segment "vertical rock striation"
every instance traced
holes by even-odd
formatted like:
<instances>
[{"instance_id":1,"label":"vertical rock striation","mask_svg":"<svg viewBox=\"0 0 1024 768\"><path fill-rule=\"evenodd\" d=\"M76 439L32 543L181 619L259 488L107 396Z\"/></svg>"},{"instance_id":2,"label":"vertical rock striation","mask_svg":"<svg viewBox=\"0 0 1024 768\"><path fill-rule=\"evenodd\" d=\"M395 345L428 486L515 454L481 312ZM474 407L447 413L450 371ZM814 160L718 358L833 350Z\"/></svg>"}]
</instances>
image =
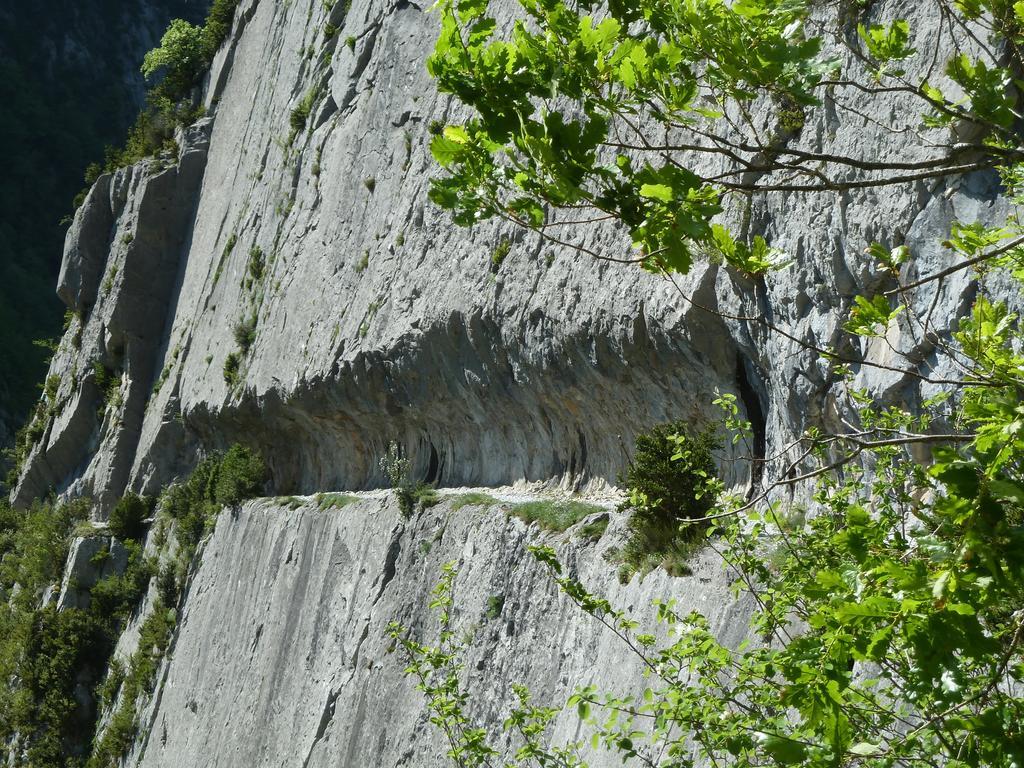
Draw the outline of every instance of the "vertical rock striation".
<instances>
[{"instance_id":1,"label":"vertical rock striation","mask_svg":"<svg viewBox=\"0 0 1024 768\"><path fill-rule=\"evenodd\" d=\"M427 719L422 696L402 673L403 663L387 636L388 623L398 620L435 642L438 623L425 601L444 562L458 563L452 629L471 644L465 662L474 716L498 733L508 712L512 682L527 681L538 703L563 702L578 684L596 683L609 690L638 695L644 680L639 660L621 642L572 605L525 549L528 544L544 542L557 546L562 560L586 582L647 621L653 617L652 599L676 596L679 611L701 610L731 645L743 640L751 606L732 597L725 572L709 552L695 562L692 575L675 580L660 572L622 587L604 557L610 537L595 545L573 535L544 536L496 508L455 507L448 501L403 524L393 500L363 500L337 510L318 510L314 501L295 510L266 501L247 504L231 519L223 518L203 551L202 564L190 584L179 630L154 703L145 713L141 738L129 763L148 768L217 764L223 768L258 766L395 766L441 768L446 765L444 737ZM580 737L574 709L555 722L552 738L559 741ZM620 764L595 762L595 768Z\"/></svg>"},{"instance_id":2,"label":"vertical rock striation","mask_svg":"<svg viewBox=\"0 0 1024 768\"><path fill-rule=\"evenodd\" d=\"M127 484L148 401L156 380L155 371L164 342L168 310L177 281L182 257L187 249L196 202L196 192L205 168L209 123L200 123L181 134L179 156L160 158L99 177L76 216L69 233L57 293L76 316L50 368L61 380L55 396L58 405L41 442L32 451L12 495L13 503L24 505L54 489L68 495L92 497L102 507L110 507Z\"/></svg>"},{"instance_id":3,"label":"vertical rock striation","mask_svg":"<svg viewBox=\"0 0 1024 768\"><path fill-rule=\"evenodd\" d=\"M44 350L32 345L34 339L52 338L60 332L61 306L51 293L66 227L62 220L82 186L86 165L103 160L105 146L121 143L144 97L144 80L138 67L145 52L154 46L171 18L180 17L195 21L202 19L209 0L54 0L45 3L9 2L0 5L0 79L3 83L4 116L0 121L0 160L5 170L5 182L0 188L0 208L3 212L0 240L0 447L11 445L14 432L28 414L45 368Z\"/></svg>"}]
</instances>

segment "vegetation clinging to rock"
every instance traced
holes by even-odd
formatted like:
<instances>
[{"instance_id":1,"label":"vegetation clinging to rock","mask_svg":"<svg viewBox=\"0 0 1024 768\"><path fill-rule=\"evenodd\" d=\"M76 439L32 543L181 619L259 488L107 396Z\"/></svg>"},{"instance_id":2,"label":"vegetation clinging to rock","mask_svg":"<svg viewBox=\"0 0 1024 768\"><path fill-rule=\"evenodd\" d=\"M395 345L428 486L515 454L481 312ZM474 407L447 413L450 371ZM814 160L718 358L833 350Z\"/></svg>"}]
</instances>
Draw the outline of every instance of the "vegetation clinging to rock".
<instances>
[{"instance_id":1,"label":"vegetation clinging to rock","mask_svg":"<svg viewBox=\"0 0 1024 768\"><path fill-rule=\"evenodd\" d=\"M752 437L750 496L699 487L710 466L705 445L692 437L659 468L669 434L659 443L631 534L655 544L674 531L672 516L715 523L718 535L710 541L754 609L747 642L723 644L707 615L656 601L657 626L648 628L582 583L549 546L531 548L567 598L621 639L644 671L642 696L627 697L596 682L579 687L565 703L592 730L592 741L548 742L561 708L534 705L525 686L516 684L502 735L477 726L464 682L463 644L453 630L455 566L447 565L431 598L442 626L438 646L423 645L398 624L391 631L457 764L586 766L594 750L625 764L761 766L1020 766L1024 760L1024 613L1024 430L1024 342L1017 313L990 294L1007 288L1016 300L1024 277L1024 227L1014 213L954 223L941 245L960 261L924 276L898 268L913 254L903 243L864 243L879 272L873 295L855 296L840 338L821 348L772 322L779 309L766 301L755 316L726 316L760 333L781 335L823 368L849 402L798 435L768 463L753 428L720 396L736 446ZM591 215L618 220L644 269L667 276L690 271L696 255L712 255L745 280L771 271L780 257L761 235L739 241L717 220L727 198L862 190L950 177L949 198L968 172L998 170L1004 185L993 208L1007 211L1024 201L1024 150L1018 116L1024 9L1001 2L940 3L935 9L876 7L853 29L854 6L810 8L805 2L644 0L610 3L591 17L592 5L521 0L517 24L488 15L492 3L441 0L442 31L428 67L440 86L469 107L470 119L435 136L431 151L448 174L433 183L432 198L465 226L496 216L548 236L552 227ZM823 122L868 120L899 143L861 142L838 155L828 143L790 143L823 104ZM980 265L1010 268L997 281L972 281L963 315L944 327L932 315L947 277ZM697 491L662 509L670 469ZM971 31L919 49L913 44L942 39L946 27ZM884 339L885 363L861 351ZM857 388L882 370L882 392ZM957 142L968 125L973 155L964 156ZM605 257L586 245L566 243L584 256ZM940 389L934 397L919 397L913 386ZM915 288L935 291L930 310ZM923 338L939 361L918 354ZM897 396L891 384L895 372L906 385ZM769 115L749 112L759 104L774 105ZM923 28L891 15L907 11ZM522 744L508 761L510 737ZM496 58L523 66L494 67Z\"/></svg>"},{"instance_id":2,"label":"vegetation clinging to rock","mask_svg":"<svg viewBox=\"0 0 1024 768\"><path fill-rule=\"evenodd\" d=\"M625 579L635 571L646 571L659 564L677 576L684 572L686 558L707 527L707 522L701 522L713 509L722 488L713 454L719 443L712 430L695 431L688 422L678 421L657 426L636 436L636 449L629 468L620 480L630 497L620 508L632 510L628 524L629 538L622 551Z\"/></svg>"},{"instance_id":3,"label":"vegetation clinging to rock","mask_svg":"<svg viewBox=\"0 0 1024 768\"><path fill-rule=\"evenodd\" d=\"M140 540L146 532L145 521L151 514L153 509L152 501L130 492L118 501L111 512L108 521L108 526L112 534L116 537L123 540Z\"/></svg>"},{"instance_id":4,"label":"vegetation clinging to rock","mask_svg":"<svg viewBox=\"0 0 1024 768\"><path fill-rule=\"evenodd\" d=\"M223 367L223 377L226 384L230 387L234 387L239 382L239 373L241 366L241 355L236 351L227 354Z\"/></svg>"},{"instance_id":5,"label":"vegetation clinging to rock","mask_svg":"<svg viewBox=\"0 0 1024 768\"><path fill-rule=\"evenodd\" d=\"M410 473L410 461L404 456L397 442L391 442L386 455L379 460L381 470L396 494L401 515L405 518L410 518L417 508L423 509L438 504L440 498L434 488L427 484L413 480Z\"/></svg>"},{"instance_id":6,"label":"vegetation clinging to rock","mask_svg":"<svg viewBox=\"0 0 1024 768\"><path fill-rule=\"evenodd\" d=\"M208 64L207 49L204 40L203 28L181 19L175 19L163 35L160 46L147 53L141 69L146 78L153 78L159 73L163 72L162 88L166 94L184 94L190 89Z\"/></svg>"},{"instance_id":7,"label":"vegetation clinging to rock","mask_svg":"<svg viewBox=\"0 0 1024 768\"><path fill-rule=\"evenodd\" d=\"M235 444L227 452L204 459L185 482L167 488L161 497L157 512L174 520L178 543L176 568L169 563L161 569L146 555L141 541L152 506L146 499L130 493L119 501L110 516L109 527L128 552L125 571L106 575L89 588L87 608L69 606L58 612L52 604L39 607L44 591L59 584L75 527L89 514L87 501L55 506L38 504L27 511L16 511L0 501L0 680L0 742L9 743L37 768L105 768L119 764L138 732L137 705L141 697L151 691L156 670L175 624L174 608L199 544L221 508L238 504L261 492L268 473L257 453ZM80 688L98 683L125 621L137 607L154 577L158 577L155 606L140 628L139 646L126 667L113 665L95 700L82 701ZM90 748L99 705L111 706L118 695L118 706L101 738ZM104 568L111 555L105 548L92 561L95 568Z\"/></svg>"},{"instance_id":8,"label":"vegetation clinging to rock","mask_svg":"<svg viewBox=\"0 0 1024 768\"><path fill-rule=\"evenodd\" d=\"M214 0L203 25L199 27L181 19L173 20L158 46L146 55L141 71L149 79L162 78L150 90L147 96L147 106L139 115L122 149L108 148L104 170L112 171L121 166L129 165L169 147L175 129L189 124L202 115L202 110L194 104L192 92L210 66L216 53L227 37L239 0Z\"/></svg>"},{"instance_id":9,"label":"vegetation clinging to rock","mask_svg":"<svg viewBox=\"0 0 1024 768\"><path fill-rule=\"evenodd\" d=\"M162 493L157 505L159 512L174 520L177 539L177 567L172 569L169 564L158 572L153 567L148 576L157 578L157 600L141 627L138 647L130 659L124 675L119 703L100 739L94 744L87 768L110 768L119 765L131 747L138 732L138 704L142 697L152 692L154 679L176 623L175 608L202 539L225 506L234 506L261 493L267 478L267 469L260 456L252 450L236 444L223 454L215 454L202 461L183 483L172 485Z\"/></svg>"},{"instance_id":10,"label":"vegetation clinging to rock","mask_svg":"<svg viewBox=\"0 0 1024 768\"><path fill-rule=\"evenodd\" d=\"M561 532L566 530L590 515L603 511L602 507L573 500L541 500L515 504L510 507L510 514L528 523L536 522L543 530L554 532Z\"/></svg>"}]
</instances>

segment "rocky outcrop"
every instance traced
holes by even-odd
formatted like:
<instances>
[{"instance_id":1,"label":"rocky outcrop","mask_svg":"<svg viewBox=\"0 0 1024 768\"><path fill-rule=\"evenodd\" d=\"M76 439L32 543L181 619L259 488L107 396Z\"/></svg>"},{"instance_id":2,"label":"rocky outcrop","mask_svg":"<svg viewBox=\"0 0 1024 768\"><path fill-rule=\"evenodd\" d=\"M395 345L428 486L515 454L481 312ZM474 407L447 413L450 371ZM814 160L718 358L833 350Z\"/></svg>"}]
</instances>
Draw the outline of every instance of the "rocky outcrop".
<instances>
[{"instance_id":1,"label":"rocky outcrop","mask_svg":"<svg viewBox=\"0 0 1024 768\"><path fill-rule=\"evenodd\" d=\"M48 486L113 499L126 488L153 492L193 463L196 452L242 441L264 450L279 493L374 487L383 482L376 460L392 439L402 444L420 478L443 485L490 485L532 480L578 489L616 482L637 429L669 418L705 418L715 391L736 393L759 430L767 456L778 453L809 425L837 426L849 407L819 350L836 345L853 355L841 327L852 296L887 279L862 251L870 242L909 243L917 255L905 278L939 269L955 257L938 245L952 218L989 219L999 215L997 181L987 176L795 197L775 193L732 203L731 216L794 257L794 266L755 282L708 262L673 283L625 265L583 260L577 253L489 225L461 231L427 201L430 122L456 116L455 108L435 93L422 64L434 36L434 21L413 4L360 0L327 6L314 0L284 4L245 0L208 80L210 146L205 171L163 171L178 192L168 212L153 204L146 226L181 235L181 269L158 298L146 286L122 292L129 317L140 318L144 307L167 306L167 318L141 364L132 362L132 387L154 375L159 383L148 399L136 391L115 450L75 438L75 452L37 451L16 498L22 502ZM67 301L88 302L102 240L102 181L74 226L60 290ZM892 134L825 105L810 117L799 139L825 151L867 146L891 153ZM914 305L926 312L938 290L938 306L963 308L975 289L974 276L966 272L913 294ZM868 358L892 358L891 348L912 350L922 371L935 364L933 349L907 321ZM919 397L914 374L863 368L861 384L905 402ZM594 226L573 235L597 251L618 249L618 232ZM103 359L115 367L122 338L108 332ZM145 170L126 170L111 187L116 198ZM510 253L495 267L490 256L504 237L511 241ZM940 336L957 317L953 311L933 315ZM871 108L907 109L896 94ZM117 263L122 245L115 234L107 265ZM908 162L923 150L899 147ZM154 261L167 269L176 256Z\"/></svg>"},{"instance_id":2,"label":"rocky outcrop","mask_svg":"<svg viewBox=\"0 0 1024 768\"><path fill-rule=\"evenodd\" d=\"M4 213L0 252L0 449L12 445L14 432L28 418L46 369L45 352L31 344L34 339L52 339L60 334L63 308L52 293L66 228L63 218L72 213L72 202L83 187L83 173L90 164L103 162L105 146L120 144L144 99L146 86L139 67L145 52L155 46L171 18L202 20L210 0L55 0L49 3L11 2L0 6L0 70L4 81L14 84L5 95L5 117L0 123L0 163L6 169L0 199Z\"/></svg>"},{"instance_id":3,"label":"rocky outcrop","mask_svg":"<svg viewBox=\"0 0 1024 768\"><path fill-rule=\"evenodd\" d=\"M151 492L193 462L196 446L219 447L239 439L264 449L280 491L376 486L382 482L376 460L391 439L402 442L421 478L446 485L547 481L573 488L613 481L623 466L634 430L651 422L703 414L715 388L734 389L739 353L719 319L676 301L674 286L618 265L589 265L508 232L516 242L496 273L487 266L502 232L453 230L445 215L426 204L429 123L448 108L430 89L421 63L433 36L432 22L413 6L354 3L346 16L312 1L299 6L244 2L210 79L211 145L205 174L190 206L182 195L192 181L176 181L177 203L141 206L167 222L112 223L129 188L135 201L137 177L153 172L144 166L98 182L70 234L59 292L72 307L83 308L95 295L99 271L111 275L125 251L169 254L168 244L125 244L157 227L181 233L184 251L178 281L152 281L168 288L169 318L153 364L147 354L122 360L121 327L146 337L135 321L165 303L144 285L137 291L114 276L112 297L133 320L111 326L100 310L102 362L116 372L131 368L128 387L143 387L151 366L161 385L149 400L126 389L125 416L110 447L76 432L72 450L42 447L31 456L15 498L20 504L49 487L101 497L100 509L129 486ZM686 288L712 304L719 270L705 264ZM291 134L290 112L312 93L312 106L306 127ZM234 330L248 323L255 333L251 348L240 350ZM238 378L226 382L223 371L230 356L238 363ZM196 210L195 219L179 226L178 210ZM329 19L343 29L329 40L323 34ZM314 54L294 59L283 52L298 46ZM87 365L80 365L82 389L91 388ZM67 371L69 359L59 355L52 368ZM162 255L154 264L176 264L173 255ZM85 347L98 318L89 316ZM166 170L168 180L190 173Z\"/></svg>"},{"instance_id":4,"label":"rocky outcrop","mask_svg":"<svg viewBox=\"0 0 1024 768\"><path fill-rule=\"evenodd\" d=\"M110 239L114 224L114 217L110 197L112 175L104 174L90 189L69 230L66 240L65 252L58 280L57 293L66 306L79 315L85 315L96 302L100 286L100 282L111 248Z\"/></svg>"},{"instance_id":5,"label":"rocky outcrop","mask_svg":"<svg viewBox=\"0 0 1024 768\"><path fill-rule=\"evenodd\" d=\"M76 315L50 366L60 381L55 400L59 404L40 443L33 449L11 497L16 504L26 504L53 489L68 495L93 497L101 512L122 494L128 480L150 394L160 377L158 364L164 343L168 309L177 284L182 258L188 247L198 185L202 178L208 145L209 122L201 122L179 136L179 155L149 161L100 178L81 207L69 233L58 291Z\"/></svg>"},{"instance_id":6,"label":"rocky outcrop","mask_svg":"<svg viewBox=\"0 0 1024 768\"><path fill-rule=\"evenodd\" d=\"M89 607L91 590L101 579L122 574L128 565L129 554L122 542L110 535L100 535L98 531L96 535L75 538L71 545L57 603L57 610L73 608L85 610Z\"/></svg>"}]
</instances>

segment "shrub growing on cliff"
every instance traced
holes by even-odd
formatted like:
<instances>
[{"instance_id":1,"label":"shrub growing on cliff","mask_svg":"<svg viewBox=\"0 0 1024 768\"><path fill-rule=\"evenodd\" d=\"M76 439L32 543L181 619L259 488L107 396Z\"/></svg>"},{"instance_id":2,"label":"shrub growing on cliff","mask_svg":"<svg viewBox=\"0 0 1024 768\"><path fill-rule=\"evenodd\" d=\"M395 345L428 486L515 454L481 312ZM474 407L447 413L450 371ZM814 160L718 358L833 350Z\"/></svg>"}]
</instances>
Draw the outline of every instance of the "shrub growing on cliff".
<instances>
[{"instance_id":1,"label":"shrub growing on cliff","mask_svg":"<svg viewBox=\"0 0 1024 768\"><path fill-rule=\"evenodd\" d=\"M109 708L114 702L119 692L125 676L125 671L123 662L119 659L113 658L108 666L108 672L102 684L97 689L97 698L100 705L105 708Z\"/></svg>"},{"instance_id":2,"label":"shrub growing on cliff","mask_svg":"<svg viewBox=\"0 0 1024 768\"><path fill-rule=\"evenodd\" d=\"M195 26L181 19L174 19L164 34L159 46L146 54L141 70L148 80L162 73L164 88L174 94L183 95L192 87L207 64L207 51L204 44L202 27Z\"/></svg>"},{"instance_id":3,"label":"shrub growing on cliff","mask_svg":"<svg viewBox=\"0 0 1024 768\"><path fill-rule=\"evenodd\" d=\"M172 485L163 492L157 505L159 509L177 521L176 528L182 574L187 569L204 534L223 507L236 505L261 493L269 473L259 454L236 443L224 454L213 454L198 464L185 482Z\"/></svg>"},{"instance_id":4,"label":"shrub growing on cliff","mask_svg":"<svg viewBox=\"0 0 1024 768\"><path fill-rule=\"evenodd\" d=\"M721 488L713 451L720 446L712 430L696 431L687 422L678 421L657 426L637 436L635 454L627 471L620 481L629 494L629 499L621 508L633 510L628 524L629 538L622 552L626 570L624 576L635 570L647 570L660 562L671 573L677 574L685 567L683 562L694 542L707 527L706 523L687 523L706 517L714 506Z\"/></svg>"},{"instance_id":5,"label":"shrub growing on cliff","mask_svg":"<svg viewBox=\"0 0 1024 768\"><path fill-rule=\"evenodd\" d=\"M492 273L497 273L501 265L510 252L512 244L510 238L504 237L499 242L492 253L490 263L490 269Z\"/></svg>"},{"instance_id":6,"label":"shrub growing on cliff","mask_svg":"<svg viewBox=\"0 0 1024 768\"><path fill-rule=\"evenodd\" d=\"M112 534L121 540L140 540L146 531L145 520L152 514L153 504L152 500L141 497L135 493L129 492L117 502L110 514L108 521L108 526Z\"/></svg>"},{"instance_id":7,"label":"shrub growing on cliff","mask_svg":"<svg viewBox=\"0 0 1024 768\"><path fill-rule=\"evenodd\" d=\"M94 383L100 394L100 399L98 405L101 417L103 412L111 408L117 408L120 404L120 389L122 382L122 377L116 371L98 360L93 362L93 377Z\"/></svg>"},{"instance_id":8,"label":"shrub growing on cliff","mask_svg":"<svg viewBox=\"0 0 1024 768\"><path fill-rule=\"evenodd\" d=\"M432 487L425 483L413 480L410 471L410 463L396 442L391 442L386 455L380 459L379 464L382 472L389 482L391 487L395 491L401 515L408 520L418 507L424 509L435 505L440 502L440 497Z\"/></svg>"},{"instance_id":9,"label":"shrub growing on cliff","mask_svg":"<svg viewBox=\"0 0 1024 768\"><path fill-rule=\"evenodd\" d=\"M172 563L165 563L160 569L157 575L157 593L165 606L172 608L177 605L180 594L180 586L178 582L176 570Z\"/></svg>"},{"instance_id":10,"label":"shrub growing on cliff","mask_svg":"<svg viewBox=\"0 0 1024 768\"><path fill-rule=\"evenodd\" d=\"M135 609L145 594L151 580L156 573L155 562L146 556L143 546L137 541L128 540L123 543L128 552L128 561L124 572L120 574L112 574L97 582L90 591L90 612L105 622L106 626L111 627L115 624L122 624Z\"/></svg>"},{"instance_id":11,"label":"shrub growing on cliff","mask_svg":"<svg viewBox=\"0 0 1024 768\"><path fill-rule=\"evenodd\" d=\"M967 268L1007 266L1018 280L1024 276L1024 227L1013 213L998 220L958 222L939 236L954 262L941 270L926 262L898 269L912 255L910 244L844 243L870 255L864 282L877 293L854 298L850 320L829 342L811 340L765 290L747 293L727 320L752 337L784 338L809 367L822 362L833 424L811 426L771 459L751 449L751 497L724 496L713 514L720 533L711 542L755 607L748 643L726 647L700 612L681 613L671 600L655 602L658 628L642 629L632 617L589 589L544 546L533 550L569 600L615 634L644 671L641 697L584 685L566 702L594 732L590 748L629 765L712 765L732 768L884 766L1016 767L1024 764L1024 548L1023 356L1019 318L987 294L1007 284L978 280L971 317L939 320L933 310L949 276ZM1023 6L985 1L935 6L810 6L804 2L689 0L583 3L521 1L516 24L490 17L491 3L441 0L442 28L429 68L441 88L468 107L471 118L434 136L431 152L448 173L433 184L432 198L464 225L499 216L586 256L617 261L630 245L639 265L670 280L695 311L719 313L673 282L699 256L711 256L744 280L772 269L780 260L749 217L774 196L866 190L900 184L953 193L962 174L999 169L1008 208L1024 201L1024 157L1017 78L1024 64ZM432 597L442 625L438 645L423 645L398 625L392 632L457 765L588 765L583 743L547 744L559 707L535 706L524 686L515 686L504 735L492 734L471 716L454 603L455 572L449 565ZM569 243L559 225L610 219L621 225L622 247L594 251L583 238ZM821 138L821 129L850 120L897 139L886 146ZM883 371L884 398L856 388L872 369ZM797 141L814 109L820 135ZM739 241L719 222L741 220L744 239ZM720 217L730 196L745 213ZM873 357L870 343L843 333L886 341ZM512 760L503 760L511 738L522 744ZM754 434L749 423L734 435L736 445ZM915 13L920 30L892 13ZM701 449L680 458L702 466ZM650 494L641 507L654 512L661 506ZM798 493L812 501L805 521ZM914 386L941 392L928 400Z\"/></svg>"},{"instance_id":12,"label":"shrub growing on cliff","mask_svg":"<svg viewBox=\"0 0 1024 768\"><path fill-rule=\"evenodd\" d=\"M139 114L129 131L123 148L107 147L104 160L104 171L113 172L121 167L133 164L173 147L173 136L175 127L190 123L198 114L189 106L172 104L164 100L158 100L155 94L150 97L151 103L149 108Z\"/></svg>"},{"instance_id":13,"label":"shrub growing on cliff","mask_svg":"<svg viewBox=\"0 0 1024 768\"><path fill-rule=\"evenodd\" d=\"M248 290L252 290L257 286L264 275L266 264L266 258L262 248L255 244L250 250L247 266L247 275L244 279L244 287Z\"/></svg>"},{"instance_id":14,"label":"shrub growing on cliff","mask_svg":"<svg viewBox=\"0 0 1024 768\"><path fill-rule=\"evenodd\" d=\"M256 337L257 319L254 313L236 323L232 329L233 336L237 344L242 355L246 354L252 346Z\"/></svg>"},{"instance_id":15,"label":"shrub growing on cliff","mask_svg":"<svg viewBox=\"0 0 1024 768\"><path fill-rule=\"evenodd\" d=\"M223 377L226 384L230 387L234 387L239 382L239 373L241 365L241 355L237 352L231 352L226 356L223 368Z\"/></svg>"},{"instance_id":16,"label":"shrub growing on cliff","mask_svg":"<svg viewBox=\"0 0 1024 768\"><path fill-rule=\"evenodd\" d=\"M387 453L379 461L381 470L396 495L402 517L410 518L415 509L416 491L416 484L410 477L410 461L402 454L397 442L391 442L388 447Z\"/></svg>"},{"instance_id":17,"label":"shrub growing on cliff","mask_svg":"<svg viewBox=\"0 0 1024 768\"><path fill-rule=\"evenodd\" d=\"M207 60L211 61L218 50L226 40L232 25L239 0L214 0L208 12L203 29L203 43Z\"/></svg>"},{"instance_id":18,"label":"shrub growing on cliff","mask_svg":"<svg viewBox=\"0 0 1024 768\"><path fill-rule=\"evenodd\" d=\"M218 466L214 491L214 499L220 506L235 506L243 501L260 495L263 491L268 475L266 466L261 456L251 449L235 444L225 453Z\"/></svg>"},{"instance_id":19,"label":"shrub growing on cliff","mask_svg":"<svg viewBox=\"0 0 1024 768\"><path fill-rule=\"evenodd\" d=\"M316 90L310 90L304 96L290 114L290 125L292 133L289 142L290 144L296 135L305 129L316 95Z\"/></svg>"}]
</instances>

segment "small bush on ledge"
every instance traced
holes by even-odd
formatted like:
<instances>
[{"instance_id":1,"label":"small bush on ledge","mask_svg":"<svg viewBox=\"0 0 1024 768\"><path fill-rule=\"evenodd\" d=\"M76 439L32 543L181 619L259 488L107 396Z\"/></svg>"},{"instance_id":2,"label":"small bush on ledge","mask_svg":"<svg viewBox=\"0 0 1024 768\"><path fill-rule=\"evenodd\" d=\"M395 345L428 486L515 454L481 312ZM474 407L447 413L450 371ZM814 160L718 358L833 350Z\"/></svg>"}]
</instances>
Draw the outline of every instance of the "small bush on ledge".
<instances>
[{"instance_id":1,"label":"small bush on ledge","mask_svg":"<svg viewBox=\"0 0 1024 768\"><path fill-rule=\"evenodd\" d=\"M111 533L119 539L126 541L137 541L142 538L146 528L145 521L151 514L153 509L153 504L151 500L140 496L134 493L128 493L117 502L108 519L108 527Z\"/></svg>"},{"instance_id":2,"label":"small bush on ledge","mask_svg":"<svg viewBox=\"0 0 1024 768\"><path fill-rule=\"evenodd\" d=\"M211 523L223 507L235 505L261 494L268 474L260 454L236 443L224 455L214 454L200 463L185 482L170 486L164 491L158 504L161 511L177 521L177 534L183 570L187 568L200 541Z\"/></svg>"},{"instance_id":3,"label":"small bush on ledge","mask_svg":"<svg viewBox=\"0 0 1024 768\"><path fill-rule=\"evenodd\" d=\"M242 355L246 355L255 341L256 336L257 320L255 313L238 321L232 328L232 333Z\"/></svg>"},{"instance_id":4,"label":"small bush on ledge","mask_svg":"<svg viewBox=\"0 0 1024 768\"><path fill-rule=\"evenodd\" d=\"M225 383L230 387L234 387L239 382L239 372L241 365L241 355L237 352L230 352L225 359L223 370L223 375Z\"/></svg>"},{"instance_id":5,"label":"small bush on ledge","mask_svg":"<svg viewBox=\"0 0 1024 768\"><path fill-rule=\"evenodd\" d=\"M262 458L258 453L236 443L224 455L220 463L214 488L214 498L220 506L235 506L245 500L259 496L262 492L267 479L267 470Z\"/></svg>"},{"instance_id":6,"label":"small bush on ledge","mask_svg":"<svg viewBox=\"0 0 1024 768\"><path fill-rule=\"evenodd\" d=\"M388 448L387 454L380 459L380 468L396 493L401 515L406 519L410 518L417 508L425 509L435 505L440 502L441 498L433 487L425 483L412 481L409 472L410 464L408 459L402 455L401 450L396 442L391 442Z\"/></svg>"},{"instance_id":7,"label":"small bush on ledge","mask_svg":"<svg viewBox=\"0 0 1024 768\"><path fill-rule=\"evenodd\" d=\"M710 513L721 487L713 454L719 443L712 430L695 431L685 420L661 424L637 436L635 458L626 473L620 480L631 497L620 508L633 510L628 526L629 538L622 552L624 567L619 576L627 580L636 571L645 572L661 564L671 575L682 575L688 572L684 562L700 544L700 537L708 524L700 521Z\"/></svg>"}]
</instances>

